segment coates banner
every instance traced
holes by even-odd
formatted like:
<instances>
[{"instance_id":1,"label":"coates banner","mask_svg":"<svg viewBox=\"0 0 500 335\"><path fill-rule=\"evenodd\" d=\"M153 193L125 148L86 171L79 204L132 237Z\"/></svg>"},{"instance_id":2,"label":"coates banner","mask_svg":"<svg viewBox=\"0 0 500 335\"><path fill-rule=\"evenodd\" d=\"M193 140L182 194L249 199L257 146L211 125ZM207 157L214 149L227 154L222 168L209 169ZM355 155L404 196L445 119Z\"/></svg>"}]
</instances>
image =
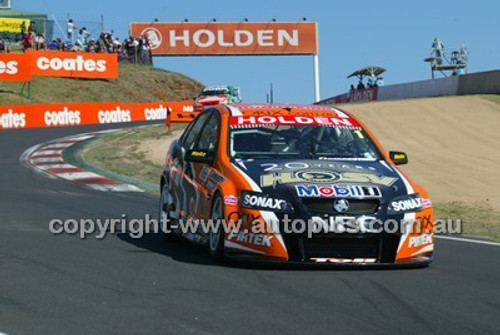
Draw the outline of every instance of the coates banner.
<instances>
[{"instance_id":1,"label":"coates banner","mask_svg":"<svg viewBox=\"0 0 500 335\"><path fill-rule=\"evenodd\" d=\"M55 51L30 51L26 53L31 59L31 68L33 76L50 76L61 77L82 78L105 79L113 79L118 78L118 54L84 53L65 52Z\"/></svg>"},{"instance_id":2,"label":"coates banner","mask_svg":"<svg viewBox=\"0 0 500 335\"><path fill-rule=\"evenodd\" d=\"M8 18L4 18L0 17L0 32L15 33L21 33L21 28L24 22L24 31L26 31L30 24L30 20L28 19Z\"/></svg>"},{"instance_id":3,"label":"coates banner","mask_svg":"<svg viewBox=\"0 0 500 335\"><path fill-rule=\"evenodd\" d=\"M317 24L306 22L284 23L275 22L257 23L242 22L238 23L194 23L183 22L179 23L131 23L130 29L133 37L145 36L149 43L153 55L171 56L180 55L310 55L318 53L317 30Z\"/></svg>"},{"instance_id":4,"label":"coates banner","mask_svg":"<svg viewBox=\"0 0 500 335\"><path fill-rule=\"evenodd\" d=\"M0 53L0 81L22 81L26 82L31 80L31 63L27 59L25 54Z\"/></svg>"},{"instance_id":5,"label":"coates banner","mask_svg":"<svg viewBox=\"0 0 500 335\"><path fill-rule=\"evenodd\" d=\"M179 101L167 102L158 103L118 103L114 102L104 103L83 103L43 104L0 106L0 130L5 129L44 128L67 126L76 126L96 124L130 123L134 122L166 120L171 112L182 111L184 105L192 104L192 101Z\"/></svg>"}]
</instances>

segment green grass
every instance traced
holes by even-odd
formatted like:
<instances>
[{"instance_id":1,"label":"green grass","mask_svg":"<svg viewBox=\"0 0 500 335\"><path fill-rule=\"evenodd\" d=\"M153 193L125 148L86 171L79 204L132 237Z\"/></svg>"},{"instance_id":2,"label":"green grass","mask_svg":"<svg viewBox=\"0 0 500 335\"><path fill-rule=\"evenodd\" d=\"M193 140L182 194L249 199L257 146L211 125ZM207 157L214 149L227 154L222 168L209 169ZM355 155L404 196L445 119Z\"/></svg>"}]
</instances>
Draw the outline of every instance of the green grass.
<instances>
[{"instance_id":1,"label":"green grass","mask_svg":"<svg viewBox=\"0 0 500 335\"><path fill-rule=\"evenodd\" d=\"M140 147L141 141L149 139L161 139L166 138L172 135L171 131L167 130L164 125L157 125L145 127L133 128L117 134L111 134L102 136L100 140L93 143L83 150L82 157L87 164L135 179L152 183L158 183L160 177L164 166L147 159L145 153ZM186 125L177 125L173 124L172 130L183 128Z\"/></svg>"},{"instance_id":2,"label":"green grass","mask_svg":"<svg viewBox=\"0 0 500 335\"><path fill-rule=\"evenodd\" d=\"M500 104L500 95L498 94L488 94L482 95L477 95L481 98L494 102L498 104Z\"/></svg>"},{"instance_id":3,"label":"green grass","mask_svg":"<svg viewBox=\"0 0 500 335\"><path fill-rule=\"evenodd\" d=\"M459 202L450 202L446 203L434 203L435 217L441 219L461 219L462 233L464 236L468 236L484 238L500 241L500 212L491 208L476 206L472 206Z\"/></svg>"},{"instance_id":4,"label":"green grass","mask_svg":"<svg viewBox=\"0 0 500 335\"><path fill-rule=\"evenodd\" d=\"M120 64L119 69L119 78L112 80L94 80L47 77L34 77L31 84L32 100L26 98L27 88L21 95L22 83L0 82L0 105L39 103L100 102L110 101L115 102L156 102L191 99L203 88L202 84L181 74L168 71L158 71L148 65Z\"/></svg>"}]
</instances>

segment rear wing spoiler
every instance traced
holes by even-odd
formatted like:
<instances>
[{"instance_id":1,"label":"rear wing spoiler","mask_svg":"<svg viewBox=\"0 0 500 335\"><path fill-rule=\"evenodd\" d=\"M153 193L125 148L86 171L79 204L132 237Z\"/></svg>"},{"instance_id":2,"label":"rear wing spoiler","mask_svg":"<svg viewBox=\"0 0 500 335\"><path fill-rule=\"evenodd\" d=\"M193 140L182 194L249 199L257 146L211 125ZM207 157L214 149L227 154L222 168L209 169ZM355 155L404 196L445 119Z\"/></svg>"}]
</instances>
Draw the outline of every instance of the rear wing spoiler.
<instances>
[{"instance_id":1,"label":"rear wing spoiler","mask_svg":"<svg viewBox=\"0 0 500 335\"><path fill-rule=\"evenodd\" d=\"M168 108L169 112L165 124L169 130L172 123L190 123L201 111L195 111L193 105L193 100L187 100L185 101L180 101L172 102L168 103Z\"/></svg>"}]
</instances>

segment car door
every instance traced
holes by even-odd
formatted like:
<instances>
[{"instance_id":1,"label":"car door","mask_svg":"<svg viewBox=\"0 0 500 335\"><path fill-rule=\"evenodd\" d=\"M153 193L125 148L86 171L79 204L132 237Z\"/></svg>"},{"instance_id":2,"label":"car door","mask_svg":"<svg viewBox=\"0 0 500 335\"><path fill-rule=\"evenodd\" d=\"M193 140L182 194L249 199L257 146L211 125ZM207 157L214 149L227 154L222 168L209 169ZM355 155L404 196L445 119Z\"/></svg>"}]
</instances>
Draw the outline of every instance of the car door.
<instances>
[{"instance_id":1,"label":"car door","mask_svg":"<svg viewBox=\"0 0 500 335\"><path fill-rule=\"evenodd\" d=\"M210 115L202 130L197 142L195 144L193 150L207 153L208 157L213 157L212 163L193 163L193 179L200 194L199 201L192 206L196 205L196 217L201 218L208 219L210 214L211 198L219 183L224 179L213 166L217 155L220 135L221 116L218 110L214 109Z\"/></svg>"},{"instance_id":2,"label":"car door","mask_svg":"<svg viewBox=\"0 0 500 335\"><path fill-rule=\"evenodd\" d=\"M194 168L193 163L185 162L185 153L190 150L193 150L196 144L205 124L211 115L211 112L203 112L191 123L181 137L178 143L178 147L173 149L172 156L173 167L170 172L170 180L172 181L171 190L177 214L185 218L190 218L193 211L190 207L190 202L198 203L200 197L194 179Z\"/></svg>"}]
</instances>

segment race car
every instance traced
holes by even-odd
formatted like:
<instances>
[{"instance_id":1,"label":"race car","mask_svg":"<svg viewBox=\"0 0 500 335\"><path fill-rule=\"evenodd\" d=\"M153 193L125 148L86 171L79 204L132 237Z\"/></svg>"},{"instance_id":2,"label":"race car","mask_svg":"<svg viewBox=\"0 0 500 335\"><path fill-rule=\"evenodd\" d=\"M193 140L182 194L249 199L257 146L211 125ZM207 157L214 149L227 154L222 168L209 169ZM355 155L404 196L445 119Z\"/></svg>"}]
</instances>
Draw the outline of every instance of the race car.
<instances>
[{"instance_id":1,"label":"race car","mask_svg":"<svg viewBox=\"0 0 500 335\"><path fill-rule=\"evenodd\" d=\"M193 106L195 110L199 110L207 106L214 105L222 103L241 103L242 101L240 93L240 89L238 87L228 86L218 85L220 86L212 86L204 88L194 100Z\"/></svg>"},{"instance_id":2,"label":"race car","mask_svg":"<svg viewBox=\"0 0 500 335\"><path fill-rule=\"evenodd\" d=\"M216 260L231 258L249 261L340 266L382 266L415 267L426 266L432 262L434 245L432 203L427 192L408 178L395 166L408 163L407 154L395 151L386 152L366 126L353 115L337 108L315 105L220 104L206 108L190 123L180 138L172 142L167 154L166 165L161 177L159 214L169 236L179 236L207 247L210 254Z\"/></svg>"}]
</instances>

